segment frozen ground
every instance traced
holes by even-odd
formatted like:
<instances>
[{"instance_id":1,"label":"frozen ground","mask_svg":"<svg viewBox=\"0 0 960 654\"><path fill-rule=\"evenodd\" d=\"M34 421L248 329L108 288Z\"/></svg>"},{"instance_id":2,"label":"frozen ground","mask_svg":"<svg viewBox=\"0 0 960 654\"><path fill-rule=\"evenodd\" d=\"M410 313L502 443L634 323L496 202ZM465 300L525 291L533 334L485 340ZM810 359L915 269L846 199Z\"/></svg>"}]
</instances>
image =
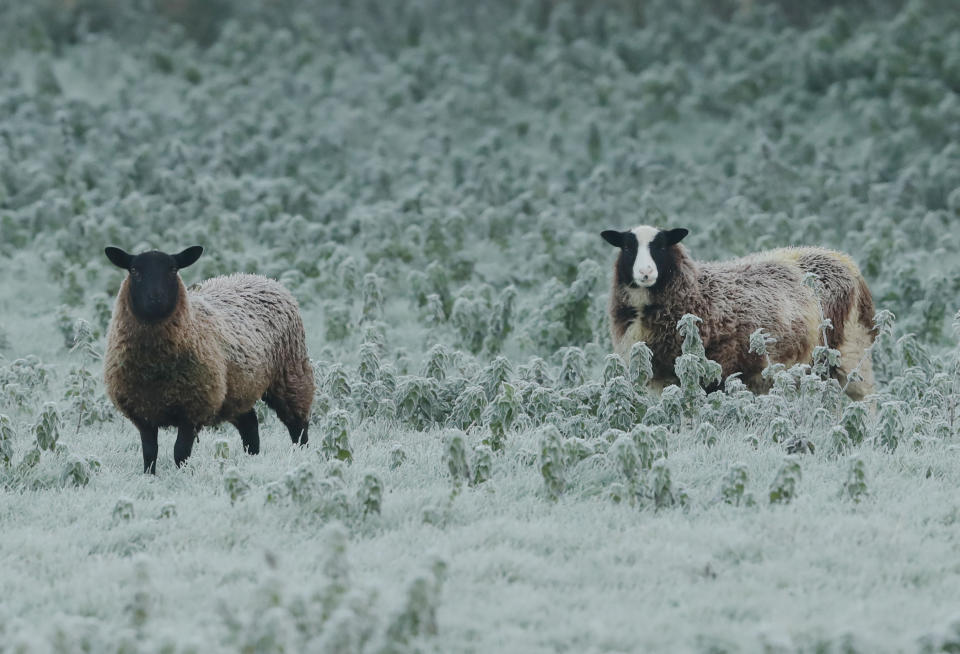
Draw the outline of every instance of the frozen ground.
<instances>
[{"instance_id":1,"label":"frozen ground","mask_svg":"<svg viewBox=\"0 0 960 654\"><path fill-rule=\"evenodd\" d=\"M307 11L292 3L130 3L48 0L0 8L0 180L0 652L552 652L955 651L960 645L960 370L955 315L960 305L960 17L949 2L811 3L802 10L787 2L610 2L604 10L578 2L340 4ZM693 255L709 260L787 244L817 244L848 251L860 264L886 317L874 352L879 393L868 406L850 402L808 370L781 371L773 393L757 398L735 386L705 397L691 384L656 398L637 381L645 371L612 361L604 313L612 254L598 231L647 222L688 228ZM103 396L99 355L120 273L102 257L103 245L174 250L198 243L207 251L184 281L240 269L280 278L301 300L318 384L310 448L292 449L283 426L265 409L260 457L245 457L233 428L205 430L186 469L172 466L173 435L164 433L157 477L140 475L140 439Z\"/></svg>"}]
</instances>

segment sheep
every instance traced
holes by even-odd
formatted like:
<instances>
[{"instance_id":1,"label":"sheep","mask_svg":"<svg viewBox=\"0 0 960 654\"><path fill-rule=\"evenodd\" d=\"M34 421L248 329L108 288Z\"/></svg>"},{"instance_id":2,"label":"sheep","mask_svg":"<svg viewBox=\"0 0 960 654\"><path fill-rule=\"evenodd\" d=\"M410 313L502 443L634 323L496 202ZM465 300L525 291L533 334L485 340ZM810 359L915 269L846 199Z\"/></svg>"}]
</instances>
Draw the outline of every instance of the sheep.
<instances>
[{"instance_id":1,"label":"sheep","mask_svg":"<svg viewBox=\"0 0 960 654\"><path fill-rule=\"evenodd\" d=\"M677 321L687 312L702 318L700 329L707 356L721 365L723 378L738 371L749 388L760 393L770 388L760 373L767 364L765 358L749 352L749 335L764 327L776 341L768 350L771 361L789 366L812 361L813 349L822 343L820 304L834 328L827 330L828 346L841 352L841 363L831 371L854 400L873 393L873 378L868 349L875 338L872 322L875 311L870 290L855 263L844 253L813 247L791 247L755 253L739 259L720 262L695 262L680 242L689 232L684 228L661 230L647 225L625 231L605 230L601 238L621 250L615 264L609 308L610 328L615 351L626 359L633 344L643 340L653 353L653 387L675 383L674 362L681 353L682 338L676 330ZM814 291L802 283L806 273L816 273L821 283L819 306ZM859 364L861 380L847 380L850 373Z\"/></svg>"},{"instance_id":2,"label":"sheep","mask_svg":"<svg viewBox=\"0 0 960 654\"><path fill-rule=\"evenodd\" d=\"M105 388L114 405L140 432L145 473L156 473L158 427L176 427L178 431L174 451L175 464L180 468L190 455L199 428L228 421L238 429L244 449L250 454L259 454L260 444L255 402L262 398L275 412L287 428L293 443L302 445L308 442L308 421L314 393L313 374L305 343L305 334L296 299L279 283L258 275L240 274L210 278L187 291L177 271L196 263L204 249L196 245L173 255L155 250L134 255L115 247L106 247L105 254L113 264L128 271L118 293L109 327L104 363Z\"/></svg>"}]
</instances>

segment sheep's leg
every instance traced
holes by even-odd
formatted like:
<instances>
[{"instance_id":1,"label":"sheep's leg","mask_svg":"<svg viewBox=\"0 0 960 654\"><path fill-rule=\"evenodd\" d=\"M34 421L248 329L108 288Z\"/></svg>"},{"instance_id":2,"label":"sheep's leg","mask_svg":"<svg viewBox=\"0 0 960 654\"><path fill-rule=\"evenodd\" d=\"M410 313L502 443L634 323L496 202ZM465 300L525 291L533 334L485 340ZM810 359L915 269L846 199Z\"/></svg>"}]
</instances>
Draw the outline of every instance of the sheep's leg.
<instances>
[{"instance_id":1,"label":"sheep's leg","mask_svg":"<svg viewBox=\"0 0 960 654\"><path fill-rule=\"evenodd\" d=\"M290 423L286 423L292 442L298 445L306 445L308 442L308 422L292 421Z\"/></svg>"},{"instance_id":2,"label":"sheep's leg","mask_svg":"<svg viewBox=\"0 0 960 654\"><path fill-rule=\"evenodd\" d=\"M267 405L274 410L281 421L287 428L293 443L300 445L306 445L308 442L308 421L306 415L300 416L288 402L274 395L268 394L263 398Z\"/></svg>"},{"instance_id":3,"label":"sheep's leg","mask_svg":"<svg viewBox=\"0 0 960 654\"><path fill-rule=\"evenodd\" d=\"M191 454L193 445L196 438L197 428L193 425L184 424L179 427L176 441L174 449L174 457L177 468L182 467Z\"/></svg>"},{"instance_id":4,"label":"sheep's leg","mask_svg":"<svg viewBox=\"0 0 960 654\"><path fill-rule=\"evenodd\" d=\"M251 410L235 418L232 423L237 429L240 435L244 449L249 455L255 455L259 453L260 449L260 443L258 427L258 422L255 410Z\"/></svg>"},{"instance_id":5,"label":"sheep's leg","mask_svg":"<svg viewBox=\"0 0 960 654\"><path fill-rule=\"evenodd\" d=\"M158 428L155 426L138 426L141 438L144 467L144 473L156 474L156 462L158 454Z\"/></svg>"}]
</instances>

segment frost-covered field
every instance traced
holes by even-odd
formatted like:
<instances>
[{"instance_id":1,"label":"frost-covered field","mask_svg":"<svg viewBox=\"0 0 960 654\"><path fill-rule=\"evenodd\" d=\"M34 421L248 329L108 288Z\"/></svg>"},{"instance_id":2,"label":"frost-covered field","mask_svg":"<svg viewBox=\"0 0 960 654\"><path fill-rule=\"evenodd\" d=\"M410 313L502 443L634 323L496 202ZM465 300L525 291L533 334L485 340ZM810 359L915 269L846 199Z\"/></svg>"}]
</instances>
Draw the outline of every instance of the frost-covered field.
<instances>
[{"instance_id":1,"label":"frost-covered field","mask_svg":"<svg viewBox=\"0 0 960 654\"><path fill-rule=\"evenodd\" d=\"M319 3L308 12L297 2L42 0L0 3L0 522L0 652L325 652L956 651L960 644L960 279L960 17L952 1L829 3L762 0L576 2ZM880 312L874 358L879 393L855 404L809 368L771 369L773 392L754 397L735 381L710 396L700 391L702 360L659 397L645 391L646 366L612 358L605 311L613 252L598 232L643 223L691 229L686 243L696 258L716 259L783 245L820 245L849 252L863 269ZM204 430L186 468L174 469L172 432L162 432L157 476L143 476L138 433L105 399L100 364L112 302L123 275L102 256L108 243L134 251L204 245L207 253L183 275L187 284L226 271L260 272L282 280L301 302L318 385L309 448L295 449L274 413L262 408L262 456L245 456L234 428Z\"/></svg>"}]
</instances>

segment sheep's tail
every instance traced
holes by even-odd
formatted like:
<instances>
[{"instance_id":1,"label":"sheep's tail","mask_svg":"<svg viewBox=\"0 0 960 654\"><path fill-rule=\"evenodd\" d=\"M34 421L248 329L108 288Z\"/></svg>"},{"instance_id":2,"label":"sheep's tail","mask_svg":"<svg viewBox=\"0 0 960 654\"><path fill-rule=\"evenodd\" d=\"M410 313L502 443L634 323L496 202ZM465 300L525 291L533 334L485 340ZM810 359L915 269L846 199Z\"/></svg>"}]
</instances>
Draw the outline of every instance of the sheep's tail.
<instances>
[{"instance_id":1,"label":"sheep's tail","mask_svg":"<svg viewBox=\"0 0 960 654\"><path fill-rule=\"evenodd\" d=\"M857 320L860 325L869 331L871 344L875 339L877 334L874 325L875 308L871 292L863 276L858 274L857 279L857 299L856 304Z\"/></svg>"},{"instance_id":2,"label":"sheep's tail","mask_svg":"<svg viewBox=\"0 0 960 654\"><path fill-rule=\"evenodd\" d=\"M865 397L873 394L875 382L872 369L871 348L877 335L873 320L875 311L872 294L861 272L851 260L850 265L855 280L853 301L848 316L843 339L838 348L841 354L841 363L838 370L838 377L845 392L854 400L861 400ZM856 370L856 379L849 376Z\"/></svg>"}]
</instances>

